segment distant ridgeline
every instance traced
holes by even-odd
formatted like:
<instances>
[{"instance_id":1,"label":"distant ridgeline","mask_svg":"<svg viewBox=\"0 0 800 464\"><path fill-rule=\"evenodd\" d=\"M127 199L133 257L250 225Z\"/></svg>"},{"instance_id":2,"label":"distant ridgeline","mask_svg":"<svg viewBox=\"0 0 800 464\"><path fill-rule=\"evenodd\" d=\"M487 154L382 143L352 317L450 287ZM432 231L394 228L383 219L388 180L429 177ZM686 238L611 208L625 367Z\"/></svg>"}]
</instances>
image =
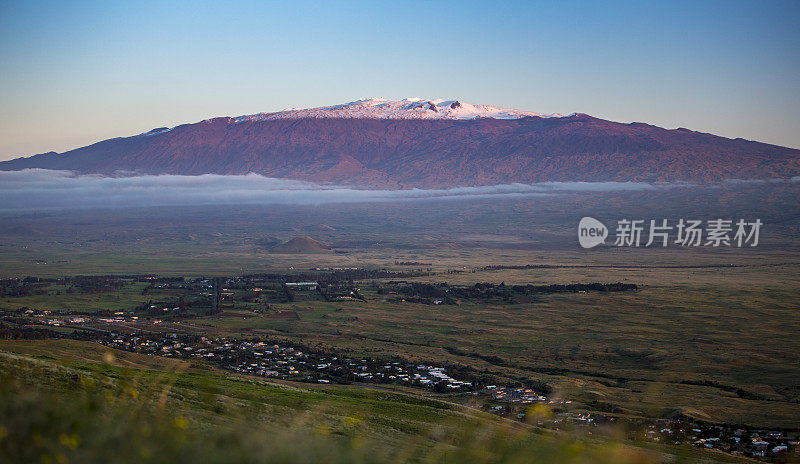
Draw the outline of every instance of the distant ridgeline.
<instances>
[{"instance_id":1,"label":"distant ridgeline","mask_svg":"<svg viewBox=\"0 0 800 464\"><path fill-rule=\"evenodd\" d=\"M561 181L673 182L680 181L711 183L734 179L787 179L800 175L800 150L740 139L732 139L682 128L670 130L643 123L618 123L579 113L567 115L537 113L452 100L426 100L415 98L401 101L371 99L324 107L231 117L220 117L125 137L116 137L62 153L51 152L0 162L0 172L37 168L110 175L120 172L184 175L244 175L252 173L268 177L380 189L439 188ZM326 248L306 239L277 246L276 253L322 253Z\"/></svg>"}]
</instances>

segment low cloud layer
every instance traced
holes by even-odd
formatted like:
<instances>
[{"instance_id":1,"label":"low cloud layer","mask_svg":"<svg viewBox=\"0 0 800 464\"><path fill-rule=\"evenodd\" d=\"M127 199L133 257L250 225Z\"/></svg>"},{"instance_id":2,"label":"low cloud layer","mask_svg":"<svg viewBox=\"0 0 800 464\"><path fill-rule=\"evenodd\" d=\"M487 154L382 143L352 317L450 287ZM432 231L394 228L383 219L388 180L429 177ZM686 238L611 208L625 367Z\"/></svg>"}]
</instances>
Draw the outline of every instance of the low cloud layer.
<instances>
[{"instance_id":1,"label":"low cloud layer","mask_svg":"<svg viewBox=\"0 0 800 464\"><path fill-rule=\"evenodd\" d=\"M367 190L316 184L307 182L265 177L257 174L237 175L220 175L210 174L195 176L169 175L152 175L121 177L110 177L98 175L82 175L71 172L39 169L0 172L0 210L27 210L77 208L241 204L313 204L442 200L553 195L586 192L635 191L660 189L667 186L643 183L625 182L550 182L531 184L513 184L445 189Z\"/></svg>"}]
</instances>

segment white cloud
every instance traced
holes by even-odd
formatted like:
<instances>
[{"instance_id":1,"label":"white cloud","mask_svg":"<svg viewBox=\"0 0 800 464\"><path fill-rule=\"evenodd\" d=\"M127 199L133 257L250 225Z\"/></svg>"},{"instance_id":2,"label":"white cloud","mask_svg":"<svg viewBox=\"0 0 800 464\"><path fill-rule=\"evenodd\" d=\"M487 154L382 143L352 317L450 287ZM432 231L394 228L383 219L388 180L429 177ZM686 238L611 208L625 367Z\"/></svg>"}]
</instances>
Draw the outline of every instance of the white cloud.
<instances>
[{"instance_id":1,"label":"white cloud","mask_svg":"<svg viewBox=\"0 0 800 464\"><path fill-rule=\"evenodd\" d=\"M316 204L370 202L416 201L433 199L448 200L587 193L594 192L651 190L686 184L655 184L628 182L548 182L532 184L512 184L444 189L368 190L265 177L257 174L237 175L223 175L209 174L194 176L172 175L148 175L112 177L42 169L28 169L20 171L0 171L0 210L12 210L152 206L231 204Z\"/></svg>"}]
</instances>

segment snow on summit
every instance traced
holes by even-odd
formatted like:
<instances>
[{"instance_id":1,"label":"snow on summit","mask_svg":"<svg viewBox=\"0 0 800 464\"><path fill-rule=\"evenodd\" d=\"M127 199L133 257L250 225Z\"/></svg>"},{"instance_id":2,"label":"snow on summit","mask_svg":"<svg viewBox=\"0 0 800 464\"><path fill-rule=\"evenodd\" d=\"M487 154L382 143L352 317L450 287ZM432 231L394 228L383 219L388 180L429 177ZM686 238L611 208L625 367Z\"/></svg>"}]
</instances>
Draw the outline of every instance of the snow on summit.
<instances>
[{"instance_id":1,"label":"snow on summit","mask_svg":"<svg viewBox=\"0 0 800 464\"><path fill-rule=\"evenodd\" d=\"M371 98L333 106L307 109L292 109L271 113L263 113L233 118L237 121L252 121L278 119L313 118L391 119L436 119L467 120L480 118L515 119L526 117L563 117L559 113L545 114L479 104L472 104L456 100L409 98L398 101L387 100L382 98Z\"/></svg>"}]
</instances>

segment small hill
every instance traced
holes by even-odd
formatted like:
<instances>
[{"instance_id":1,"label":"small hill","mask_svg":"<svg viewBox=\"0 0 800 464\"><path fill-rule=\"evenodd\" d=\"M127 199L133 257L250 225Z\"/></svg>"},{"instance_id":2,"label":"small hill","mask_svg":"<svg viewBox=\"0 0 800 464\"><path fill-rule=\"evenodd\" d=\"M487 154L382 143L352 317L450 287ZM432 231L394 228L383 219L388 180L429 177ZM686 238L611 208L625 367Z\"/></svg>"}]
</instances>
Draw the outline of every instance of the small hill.
<instances>
[{"instance_id":1,"label":"small hill","mask_svg":"<svg viewBox=\"0 0 800 464\"><path fill-rule=\"evenodd\" d=\"M328 246L307 236L300 236L294 238L289 241L271 248L270 252L278 254L314 254L333 253L333 250Z\"/></svg>"}]
</instances>

